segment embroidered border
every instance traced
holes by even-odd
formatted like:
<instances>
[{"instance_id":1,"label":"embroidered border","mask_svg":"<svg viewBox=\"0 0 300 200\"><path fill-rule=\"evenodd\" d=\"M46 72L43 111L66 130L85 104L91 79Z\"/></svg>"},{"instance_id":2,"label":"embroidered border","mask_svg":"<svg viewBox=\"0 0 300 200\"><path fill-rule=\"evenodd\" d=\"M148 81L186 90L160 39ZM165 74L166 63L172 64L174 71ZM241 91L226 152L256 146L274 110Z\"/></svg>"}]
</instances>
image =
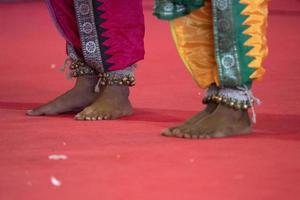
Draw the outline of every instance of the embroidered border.
<instances>
[{"instance_id":1,"label":"embroidered border","mask_svg":"<svg viewBox=\"0 0 300 200\"><path fill-rule=\"evenodd\" d=\"M241 72L241 68L239 58L235 35L235 27L234 25L232 0L213 0L213 9L214 33L215 48L216 56L216 60L218 65L219 75L221 86L230 87L238 86L242 84Z\"/></svg>"},{"instance_id":2,"label":"embroidered border","mask_svg":"<svg viewBox=\"0 0 300 200\"><path fill-rule=\"evenodd\" d=\"M74 0L74 3L77 20L80 36L83 54L85 62L90 66L94 68L99 72L103 72L104 71L103 67L103 63L101 53L98 37L98 36L93 10L93 5L92 0Z\"/></svg>"}]
</instances>

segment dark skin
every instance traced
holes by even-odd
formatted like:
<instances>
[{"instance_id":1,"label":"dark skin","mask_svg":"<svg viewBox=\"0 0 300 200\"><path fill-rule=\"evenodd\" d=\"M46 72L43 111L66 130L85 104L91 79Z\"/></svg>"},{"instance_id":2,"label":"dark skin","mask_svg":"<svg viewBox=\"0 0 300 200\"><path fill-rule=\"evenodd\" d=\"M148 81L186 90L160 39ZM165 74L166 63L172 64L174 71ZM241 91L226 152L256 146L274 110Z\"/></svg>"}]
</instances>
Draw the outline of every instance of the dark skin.
<instances>
[{"instance_id":1,"label":"dark skin","mask_svg":"<svg viewBox=\"0 0 300 200\"><path fill-rule=\"evenodd\" d=\"M183 138L190 139L197 139L220 138L232 136L250 134L252 130L251 127L251 121L249 117L248 111L244 110L235 110L221 104L208 104L207 108L203 111L197 114L189 120L183 124L176 127L170 128L163 131L162 134L163 136Z\"/></svg>"},{"instance_id":2,"label":"dark skin","mask_svg":"<svg viewBox=\"0 0 300 200\"><path fill-rule=\"evenodd\" d=\"M48 103L37 108L32 109L27 111L26 114L30 116L53 115L55 115L70 112L79 112L87 106L91 104L96 98L98 94L95 93L94 90L95 85L97 84L98 78L97 76L92 76L84 76L78 77L75 84L73 88L62 95L56 98Z\"/></svg>"},{"instance_id":3,"label":"dark skin","mask_svg":"<svg viewBox=\"0 0 300 200\"><path fill-rule=\"evenodd\" d=\"M131 104L129 100L129 88L126 86L106 86L101 88L99 93L95 93L94 90L98 80L98 76L82 76L77 78L75 86L70 90L46 104L32 110L28 110L26 114L30 116L55 115L70 112L74 112L78 113L75 117L75 119L80 120L101 120L116 119L120 117L130 115L133 113Z\"/></svg>"},{"instance_id":4,"label":"dark skin","mask_svg":"<svg viewBox=\"0 0 300 200\"><path fill-rule=\"evenodd\" d=\"M48 115L55 115L68 112L80 112L74 118L78 120L104 120L115 119L132 114L133 112L131 104L129 100L129 88L126 86L107 86L100 88L101 93L96 93L93 91L98 80L97 76L82 76L77 79L74 87L69 91L46 104L32 110L27 111L27 115L33 116ZM218 138L251 133L251 122L247 111L243 110L235 110L221 104L209 103L206 108L182 124L178 126L166 129L163 131L162 135L170 137L174 137L190 139L215 138Z\"/></svg>"},{"instance_id":5,"label":"dark skin","mask_svg":"<svg viewBox=\"0 0 300 200\"><path fill-rule=\"evenodd\" d=\"M127 86L115 86L111 85L113 86L106 86L101 88L101 93L93 103L75 116L75 119L80 120L107 120L116 119L125 116L132 115L133 111L132 106L129 100L129 87Z\"/></svg>"}]
</instances>

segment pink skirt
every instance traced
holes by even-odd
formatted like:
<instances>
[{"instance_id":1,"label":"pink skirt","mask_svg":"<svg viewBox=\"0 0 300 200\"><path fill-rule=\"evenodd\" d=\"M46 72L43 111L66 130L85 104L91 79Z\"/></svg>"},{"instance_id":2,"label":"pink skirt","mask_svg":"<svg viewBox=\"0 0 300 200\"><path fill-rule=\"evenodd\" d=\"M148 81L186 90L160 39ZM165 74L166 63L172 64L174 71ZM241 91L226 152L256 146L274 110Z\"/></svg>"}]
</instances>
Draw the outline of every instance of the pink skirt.
<instances>
[{"instance_id":1,"label":"pink skirt","mask_svg":"<svg viewBox=\"0 0 300 200\"><path fill-rule=\"evenodd\" d=\"M122 0L82 0L78 1L68 0L48 0L48 6L57 27L67 42L74 50L79 57L87 62L92 62L103 68L103 71L110 71L121 70L131 65L144 58L144 17L142 7L142 0L130 0L130 2Z\"/></svg>"}]
</instances>

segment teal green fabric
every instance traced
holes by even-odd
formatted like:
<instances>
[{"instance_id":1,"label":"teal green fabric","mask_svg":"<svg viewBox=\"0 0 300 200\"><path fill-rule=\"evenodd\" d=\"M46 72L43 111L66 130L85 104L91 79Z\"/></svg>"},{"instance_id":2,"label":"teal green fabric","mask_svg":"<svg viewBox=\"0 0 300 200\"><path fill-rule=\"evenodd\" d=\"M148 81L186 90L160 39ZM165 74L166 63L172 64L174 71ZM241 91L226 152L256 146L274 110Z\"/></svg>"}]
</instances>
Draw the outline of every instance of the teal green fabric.
<instances>
[{"instance_id":1,"label":"teal green fabric","mask_svg":"<svg viewBox=\"0 0 300 200\"><path fill-rule=\"evenodd\" d=\"M167 20L172 20L179 17L187 15L193 11L193 10L201 8L204 4L204 0L155 0L154 13L152 13L160 19Z\"/></svg>"},{"instance_id":2,"label":"teal green fabric","mask_svg":"<svg viewBox=\"0 0 300 200\"><path fill-rule=\"evenodd\" d=\"M239 0L233 0L232 6L233 8L233 15L235 31L235 36L237 43L237 49L240 65L240 70L241 68L240 74L242 82L241 85L246 85L250 88L252 84L252 79L250 79L250 75L254 73L256 69L252 68L249 67L250 63L254 60L254 57L247 56L247 53L254 47L250 46L246 46L244 43L252 37L243 33L245 30L249 28L249 26L245 25L243 25L244 21L249 17L241 14L244 9L245 9L247 5L243 4L241 4Z\"/></svg>"},{"instance_id":3,"label":"teal green fabric","mask_svg":"<svg viewBox=\"0 0 300 200\"><path fill-rule=\"evenodd\" d=\"M243 33L248 27L247 25L243 25L243 23L248 17L241 14L247 5L241 4L239 0L213 0L214 36L216 59L218 66L220 83L222 87L232 87L243 86L245 85L250 88L252 84L251 74L256 70L249 67L250 62L252 62L254 58L246 55L253 47L244 45L244 43L251 37Z\"/></svg>"},{"instance_id":4,"label":"teal green fabric","mask_svg":"<svg viewBox=\"0 0 300 200\"><path fill-rule=\"evenodd\" d=\"M253 61L254 57L247 56L247 53L254 47L244 45L246 41L251 37L243 33L249 26L242 24L249 17L241 14L247 5L240 3L240 0L212 0L213 19L214 29L214 37L216 60L218 68L220 83L222 87L231 87L246 86L250 88L252 84L251 74L254 73L255 69L248 66ZM188 14L194 10L204 6L204 0L155 0L154 13L159 19L171 20Z\"/></svg>"}]
</instances>

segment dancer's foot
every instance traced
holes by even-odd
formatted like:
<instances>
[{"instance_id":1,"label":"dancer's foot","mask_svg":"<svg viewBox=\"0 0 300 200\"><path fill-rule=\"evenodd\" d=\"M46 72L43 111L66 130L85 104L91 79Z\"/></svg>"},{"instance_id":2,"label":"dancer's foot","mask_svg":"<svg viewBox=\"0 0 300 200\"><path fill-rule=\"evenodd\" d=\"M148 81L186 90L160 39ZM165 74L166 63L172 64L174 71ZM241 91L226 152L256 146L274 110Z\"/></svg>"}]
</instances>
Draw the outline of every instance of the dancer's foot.
<instances>
[{"instance_id":1,"label":"dancer's foot","mask_svg":"<svg viewBox=\"0 0 300 200\"><path fill-rule=\"evenodd\" d=\"M181 128L180 132L176 132L176 134L168 135L175 137L181 137L190 139L205 138L219 138L231 136L235 135L250 134L251 132L251 122L247 111L235 110L226 106L219 104L215 110L210 114L206 116L191 124L187 125L183 131Z\"/></svg>"},{"instance_id":2,"label":"dancer's foot","mask_svg":"<svg viewBox=\"0 0 300 200\"><path fill-rule=\"evenodd\" d=\"M203 118L211 113L216 109L217 105L218 104L210 103L209 103L206 108L202 111L198 113L186 121L184 123L174 127L168 128L164 130L163 129L162 135L167 136L173 136L178 135L177 137L181 136L186 130L186 129L190 129L190 126L194 123L198 122L199 121Z\"/></svg>"},{"instance_id":3,"label":"dancer's foot","mask_svg":"<svg viewBox=\"0 0 300 200\"><path fill-rule=\"evenodd\" d=\"M30 116L50 115L54 115L69 112L78 112L93 102L97 95L98 94L94 93L94 88L97 83L97 76L89 75L85 76L78 77L75 86L70 90L64 94L60 96L46 104L34 109L30 110L29 110L25 113Z\"/></svg>"},{"instance_id":4,"label":"dancer's foot","mask_svg":"<svg viewBox=\"0 0 300 200\"><path fill-rule=\"evenodd\" d=\"M123 116L132 115L133 111L131 104L128 97L129 97L129 90L128 86L107 86L103 88L101 88L101 93L95 101L89 106L75 116L75 119L80 120L104 120L115 119L119 118Z\"/></svg>"}]
</instances>

